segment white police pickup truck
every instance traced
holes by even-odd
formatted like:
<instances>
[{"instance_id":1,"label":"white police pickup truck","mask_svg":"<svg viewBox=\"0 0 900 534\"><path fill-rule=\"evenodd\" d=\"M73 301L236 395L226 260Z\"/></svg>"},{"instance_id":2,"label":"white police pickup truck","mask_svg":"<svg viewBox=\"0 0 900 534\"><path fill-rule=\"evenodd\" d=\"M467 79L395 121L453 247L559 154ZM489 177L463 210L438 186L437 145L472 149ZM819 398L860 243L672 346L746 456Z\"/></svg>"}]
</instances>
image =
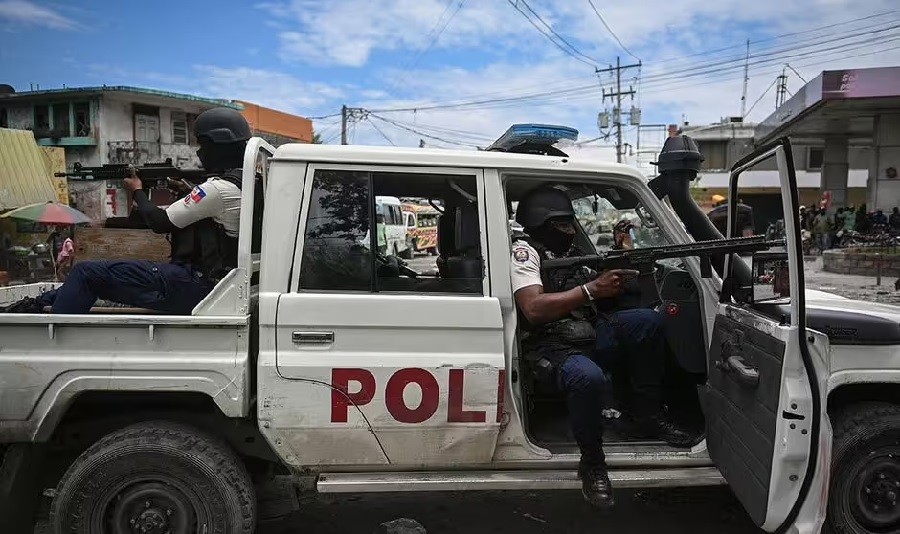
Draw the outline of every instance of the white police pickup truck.
<instances>
[{"instance_id":1,"label":"white police pickup truck","mask_svg":"<svg viewBox=\"0 0 900 534\"><path fill-rule=\"evenodd\" d=\"M274 477L291 477L299 488L326 493L579 488L575 467L579 457L559 395L537 383L531 361L521 353L510 276L510 219L517 200L532 187L553 182L583 209L607 220L626 214L641 218L636 247L685 244L719 237L690 198L688 187L696 154L685 137L660 157L662 175L649 183L634 168L589 162L529 142L560 133L537 126L513 131L493 152L288 144L274 149L258 138L249 142L244 167L244 186L239 264L189 316L164 316L137 309L99 308L86 315L0 315L0 501L6 533L26 523L42 491L51 497L51 531L90 533L250 533L270 503L261 497ZM605 447L615 489L729 484L753 520L766 531L818 532L827 519L835 532L896 532L900 527L900 309L805 291L797 220L785 216L786 247L749 256L671 259L657 261L652 300L664 315L672 366L667 398L670 415L699 428L704 438L688 450L633 438L612 423ZM374 207L376 196L418 197L442 206L436 274L419 274L393 257L376 254ZM781 171L783 213L796 214L798 202L789 141L781 140L744 159L733 171L732 194L746 169L768 165ZM47 284L0 288L0 306L47 289ZM593 247L585 232L577 242Z\"/></svg>"}]
</instances>

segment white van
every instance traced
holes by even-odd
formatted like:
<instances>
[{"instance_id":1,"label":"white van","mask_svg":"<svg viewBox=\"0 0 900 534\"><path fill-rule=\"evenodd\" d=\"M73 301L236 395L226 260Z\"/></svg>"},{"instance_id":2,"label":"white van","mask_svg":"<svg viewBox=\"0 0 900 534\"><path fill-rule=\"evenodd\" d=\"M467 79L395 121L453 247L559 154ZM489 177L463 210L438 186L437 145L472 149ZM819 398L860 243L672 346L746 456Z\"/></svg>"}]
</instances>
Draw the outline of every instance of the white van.
<instances>
[{"instance_id":1,"label":"white van","mask_svg":"<svg viewBox=\"0 0 900 534\"><path fill-rule=\"evenodd\" d=\"M377 227L377 235L379 252L388 255L393 255L408 259L412 256L412 250L407 242L407 230L399 198L390 196L376 196L375 204Z\"/></svg>"}]
</instances>

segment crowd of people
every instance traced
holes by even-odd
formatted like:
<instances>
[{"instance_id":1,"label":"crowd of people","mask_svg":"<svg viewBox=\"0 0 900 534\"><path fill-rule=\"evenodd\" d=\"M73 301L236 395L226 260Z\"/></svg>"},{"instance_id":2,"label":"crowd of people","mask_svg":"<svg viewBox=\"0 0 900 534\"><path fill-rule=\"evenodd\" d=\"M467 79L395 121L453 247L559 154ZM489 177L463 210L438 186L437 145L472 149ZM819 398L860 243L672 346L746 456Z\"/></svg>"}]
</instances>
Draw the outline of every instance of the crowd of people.
<instances>
[{"instance_id":1,"label":"crowd of people","mask_svg":"<svg viewBox=\"0 0 900 534\"><path fill-rule=\"evenodd\" d=\"M848 244L850 238L865 241L877 236L890 236L900 233L900 209L894 207L889 215L880 209L870 212L866 208L866 204L857 207L851 206L839 208L831 216L825 208L812 205L808 207L801 206L800 211L801 228L811 234L814 246L821 251Z\"/></svg>"}]
</instances>

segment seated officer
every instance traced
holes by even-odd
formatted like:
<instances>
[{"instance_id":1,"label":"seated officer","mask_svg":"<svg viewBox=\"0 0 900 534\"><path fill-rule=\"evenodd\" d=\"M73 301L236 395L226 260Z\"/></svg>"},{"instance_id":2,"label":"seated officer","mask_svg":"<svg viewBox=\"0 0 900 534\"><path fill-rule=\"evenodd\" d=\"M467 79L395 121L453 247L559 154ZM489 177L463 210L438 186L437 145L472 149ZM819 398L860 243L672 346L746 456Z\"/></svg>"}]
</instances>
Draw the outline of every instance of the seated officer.
<instances>
[{"instance_id":1,"label":"seated officer","mask_svg":"<svg viewBox=\"0 0 900 534\"><path fill-rule=\"evenodd\" d=\"M585 498L595 506L610 506L613 500L602 447L604 399L610 386L608 378L603 369L623 365L627 368L634 395L633 409L639 437L658 438L676 446L691 446L693 438L662 417L661 403L665 352L660 316L651 309L630 309L605 315L596 313L597 305L622 293L625 283L638 272L620 269L602 272L598 277L580 284L552 279L542 276L541 262L546 259L587 254L573 247L576 231L575 213L569 198L564 192L550 187L540 187L528 193L518 204L516 220L525 230L526 234L514 236L512 255L512 287L520 316L528 333L523 345L525 352L536 353L551 364L553 381L565 393L573 433L581 452L579 471Z\"/></svg>"},{"instance_id":2,"label":"seated officer","mask_svg":"<svg viewBox=\"0 0 900 534\"><path fill-rule=\"evenodd\" d=\"M141 181L135 174L125 180L125 188L134 194L132 217L155 232L171 234L171 262L165 263L137 260L114 260L86 261L75 264L63 285L36 298L26 298L4 309L8 313L40 313L45 306L51 306L54 314L86 314L98 298L173 314L188 314L211 291L218 279L237 264L237 238L240 220L241 190L241 170L246 143L251 136L250 126L239 112L228 108L215 108L198 115L193 130L200 147L197 154L205 170L216 174L164 210L156 206L150 201Z\"/></svg>"}]
</instances>

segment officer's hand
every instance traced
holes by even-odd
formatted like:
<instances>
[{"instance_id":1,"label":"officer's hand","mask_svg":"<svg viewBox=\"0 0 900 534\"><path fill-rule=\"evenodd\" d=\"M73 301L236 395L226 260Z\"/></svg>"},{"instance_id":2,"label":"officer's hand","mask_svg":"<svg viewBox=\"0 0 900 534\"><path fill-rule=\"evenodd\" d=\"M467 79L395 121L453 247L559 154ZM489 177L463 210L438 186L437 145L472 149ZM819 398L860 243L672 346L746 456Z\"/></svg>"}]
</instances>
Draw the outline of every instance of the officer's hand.
<instances>
[{"instance_id":1,"label":"officer's hand","mask_svg":"<svg viewBox=\"0 0 900 534\"><path fill-rule=\"evenodd\" d=\"M596 298L610 298L618 295L624 290L624 282L628 279L638 275L639 271L624 269L615 269L602 272L599 276L586 285L589 292Z\"/></svg>"},{"instance_id":2,"label":"officer's hand","mask_svg":"<svg viewBox=\"0 0 900 534\"><path fill-rule=\"evenodd\" d=\"M142 189L142 180L138 177L136 169L132 167L130 170L130 175L124 179L124 183L125 189L129 192L133 192Z\"/></svg>"}]
</instances>

